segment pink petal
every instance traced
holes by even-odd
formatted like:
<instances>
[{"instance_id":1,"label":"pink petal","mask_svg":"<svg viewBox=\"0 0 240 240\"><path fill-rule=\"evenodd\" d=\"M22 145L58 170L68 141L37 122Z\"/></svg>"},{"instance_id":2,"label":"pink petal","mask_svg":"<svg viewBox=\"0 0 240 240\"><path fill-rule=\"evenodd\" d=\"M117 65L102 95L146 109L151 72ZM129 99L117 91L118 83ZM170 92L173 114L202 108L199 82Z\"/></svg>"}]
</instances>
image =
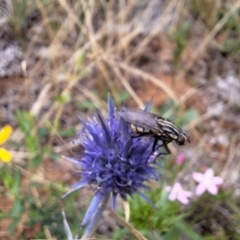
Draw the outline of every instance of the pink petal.
<instances>
[{"instance_id":1,"label":"pink petal","mask_svg":"<svg viewBox=\"0 0 240 240\"><path fill-rule=\"evenodd\" d=\"M187 197L192 197L193 195L193 193L189 191L184 191L184 195Z\"/></svg>"},{"instance_id":2,"label":"pink petal","mask_svg":"<svg viewBox=\"0 0 240 240\"><path fill-rule=\"evenodd\" d=\"M197 192L195 192L197 196L199 196L203 194L206 190L206 186L203 184L201 183L197 186L196 191Z\"/></svg>"},{"instance_id":3,"label":"pink petal","mask_svg":"<svg viewBox=\"0 0 240 240\"><path fill-rule=\"evenodd\" d=\"M171 201L175 201L177 197L177 191L173 189L170 193L168 199Z\"/></svg>"},{"instance_id":4,"label":"pink petal","mask_svg":"<svg viewBox=\"0 0 240 240\"><path fill-rule=\"evenodd\" d=\"M220 177L215 177L214 176L213 181L216 185L221 185L223 183L223 179Z\"/></svg>"},{"instance_id":5,"label":"pink petal","mask_svg":"<svg viewBox=\"0 0 240 240\"><path fill-rule=\"evenodd\" d=\"M210 168L206 170L205 175L206 178L212 178L214 176L214 172L212 168Z\"/></svg>"},{"instance_id":6,"label":"pink petal","mask_svg":"<svg viewBox=\"0 0 240 240\"><path fill-rule=\"evenodd\" d=\"M177 196L179 192L181 189L182 188L180 183L176 182L174 185L168 198L170 201L175 201L177 198Z\"/></svg>"},{"instance_id":7,"label":"pink petal","mask_svg":"<svg viewBox=\"0 0 240 240\"><path fill-rule=\"evenodd\" d=\"M171 201L175 201L177 198L177 192L176 191L172 191L169 196L168 199Z\"/></svg>"},{"instance_id":8,"label":"pink petal","mask_svg":"<svg viewBox=\"0 0 240 240\"><path fill-rule=\"evenodd\" d=\"M201 173L197 172L193 172L192 176L194 180L198 182L202 182L204 178L204 175Z\"/></svg>"},{"instance_id":9,"label":"pink petal","mask_svg":"<svg viewBox=\"0 0 240 240\"><path fill-rule=\"evenodd\" d=\"M217 189L216 185L212 184L208 186L207 187L207 191L213 195L216 195L218 192L218 187Z\"/></svg>"},{"instance_id":10,"label":"pink petal","mask_svg":"<svg viewBox=\"0 0 240 240\"><path fill-rule=\"evenodd\" d=\"M190 200L185 197L180 197L179 196L178 201L185 205L188 205L190 201Z\"/></svg>"},{"instance_id":11,"label":"pink petal","mask_svg":"<svg viewBox=\"0 0 240 240\"><path fill-rule=\"evenodd\" d=\"M192 196L192 193L188 191L183 191L180 195L179 193L178 200L178 201L185 205L189 204L190 200L188 198Z\"/></svg>"}]
</instances>

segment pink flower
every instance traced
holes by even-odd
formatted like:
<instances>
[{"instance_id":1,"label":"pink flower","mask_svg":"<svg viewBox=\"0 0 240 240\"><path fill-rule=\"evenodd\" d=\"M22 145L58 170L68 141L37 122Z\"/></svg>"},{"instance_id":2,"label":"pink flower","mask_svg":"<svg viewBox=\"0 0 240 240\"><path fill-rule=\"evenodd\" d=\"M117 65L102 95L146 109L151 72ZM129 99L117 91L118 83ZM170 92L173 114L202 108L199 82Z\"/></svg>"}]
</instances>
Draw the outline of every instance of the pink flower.
<instances>
[{"instance_id":1,"label":"pink flower","mask_svg":"<svg viewBox=\"0 0 240 240\"><path fill-rule=\"evenodd\" d=\"M172 186L174 187L169 187L171 186L166 187L166 191L170 192L168 199L171 201L175 201L176 200L180 202L185 205L189 204L190 200L187 198L189 198L193 195L192 192L183 190L182 185L178 182L177 182Z\"/></svg>"},{"instance_id":2,"label":"pink flower","mask_svg":"<svg viewBox=\"0 0 240 240\"><path fill-rule=\"evenodd\" d=\"M198 172L194 172L192 176L193 176L194 180L198 182L199 184L196 189L196 195L198 196L202 195L205 191L208 191L210 194L215 195L218 193L218 188L217 186L222 184L223 183L223 179L221 177L215 176L214 177L214 173L213 169L210 168L206 170L207 171L203 174Z\"/></svg>"},{"instance_id":3,"label":"pink flower","mask_svg":"<svg viewBox=\"0 0 240 240\"><path fill-rule=\"evenodd\" d=\"M180 153L177 157L176 162L178 165L182 165L185 161L185 154L184 153Z\"/></svg>"}]
</instances>

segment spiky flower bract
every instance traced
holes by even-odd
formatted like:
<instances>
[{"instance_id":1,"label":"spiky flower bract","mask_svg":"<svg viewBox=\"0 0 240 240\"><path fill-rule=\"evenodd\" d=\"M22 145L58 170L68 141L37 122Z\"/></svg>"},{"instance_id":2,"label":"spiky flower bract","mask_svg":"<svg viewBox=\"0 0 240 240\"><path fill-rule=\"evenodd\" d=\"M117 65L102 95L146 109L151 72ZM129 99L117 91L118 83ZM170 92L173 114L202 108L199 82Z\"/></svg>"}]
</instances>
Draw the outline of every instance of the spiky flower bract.
<instances>
[{"instance_id":1,"label":"spiky flower bract","mask_svg":"<svg viewBox=\"0 0 240 240\"><path fill-rule=\"evenodd\" d=\"M81 167L81 181L73 186L72 190L63 196L64 197L76 190L88 185L92 185L96 187L95 195L88 209L82 222L82 226L87 226L84 237L89 237L95 229L102 212L110 196L112 197L112 208L115 209L116 197L119 196L124 200L130 195L137 193L148 201L147 197L140 191L148 188L144 183L152 179L159 180L159 175L154 165L158 152L152 152L153 139L148 137L134 138L131 135L132 131L128 123L121 119L116 110L113 102L110 96L108 98L108 105L109 109L108 116L105 120L99 110L93 119L89 119L87 122L80 118L84 127L79 136L80 143L85 147L85 151L81 159L74 158L69 159ZM146 112L150 106L150 102L145 108ZM162 146L160 142L158 147Z\"/></svg>"}]
</instances>

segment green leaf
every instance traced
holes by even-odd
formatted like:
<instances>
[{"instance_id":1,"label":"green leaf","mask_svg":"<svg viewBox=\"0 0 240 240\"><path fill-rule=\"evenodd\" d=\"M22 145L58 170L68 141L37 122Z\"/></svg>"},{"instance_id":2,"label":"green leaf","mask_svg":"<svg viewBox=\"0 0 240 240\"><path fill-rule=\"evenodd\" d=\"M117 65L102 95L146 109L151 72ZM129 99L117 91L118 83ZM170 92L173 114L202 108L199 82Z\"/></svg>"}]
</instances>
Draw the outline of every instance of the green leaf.
<instances>
[{"instance_id":1,"label":"green leaf","mask_svg":"<svg viewBox=\"0 0 240 240\"><path fill-rule=\"evenodd\" d=\"M38 133L41 138L42 139L49 136L50 134L50 130L47 128L39 128L38 131Z\"/></svg>"},{"instance_id":2,"label":"green leaf","mask_svg":"<svg viewBox=\"0 0 240 240\"><path fill-rule=\"evenodd\" d=\"M57 101L63 104L66 104L70 102L71 101L71 97L70 93L66 93L64 94L58 95L56 98Z\"/></svg>"},{"instance_id":3,"label":"green leaf","mask_svg":"<svg viewBox=\"0 0 240 240\"><path fill-rule=\"evenodd\" d=\"M177 221L175 224L176 228L181 232L187 236L192 240L201 240L205 239L203 238L191 227L183 221Z\"/></svg>"},{"instance_id":4,"label":"green leaf","mask_svg":"<svg viewBox=\"0 0 240 240\"><path fill-rule=\"evenodd\" d=\"M96 109L96 105L93 105L95 104L91 101L87 100L83 101L82 101L77 104L78 108L82 109L83 110L95 110Z\"/></svg>"},{"instance_id":5,"label":"green leaf","mask_svg":"<svg viewBox=\"0 0 240 240\"><path fill-rule=\"evenodd\" d=\"M13 184L14 183L12 187L12 191L15 196L18 196L20 194L21 188L22 176L21 172L17 171L18 172L15 172L14 176L14 180Z\"/></svg>"},{"instance_id":6,"label":"green leaf","mask_svg":"<svg viewBox=\"0 0 240 240\"><path fill-rule=\"evenodd\" d=\"M1 168L0 174L3 181L5 185L8 189L10 194L16 197L19 196L21 189L21 184L22 176L21 172L13 169L9 167L5 167L7 168Z\"/></svg>"},{"instance_id":7,"label":"green leaf","mask_svg":"<svg viewBox=\"0 0 240 240\"><path fill-rule=\"evenodd\" d=\"M170 110L171 109L175 108L176 107L174 101L170 100L168 100L168 102L167 100L161 109L160 113L162 113L160 115L164 116L166 112Z\"/></svg>"},{"instance_id":8,"label":"green leaf","mask_svg":"<svg viewBox=\"0 0 240 240\"><path fill-rule=\"evenodd\" d=\"M66 129L60 130L59 129L58 134L63 137L69 137L77 135L76 134L76 130L73 128L69 128L71 129Z\"/></svg>"},{"instance_id":9,"label":"green leaf","mask_svg":"<svg viewBox=\"0 0 240 240\"><path fill-rule=\"evenodd\" d=\"M86 55L84 52L80 54L78 60L77 58L76 66L79 70L83 65L86 59Z\"/></svg>"},{"instance_id":10,"label":"green leaf","mask_svg":"<svg viewBox=\"0 0 240 240\"><path fill-rule=\"evenodd\" d=\"M16 115L17 118L21 129L25 134L30 132L33 127L34 123L34 119L33 118L30 114L29 112L22 111L18 111L17 110Z\"/></svg>"},{"instance_id":11,"label":"green leaf","mask_svg":"<svg viewBox=\"0 0 240 240\"><path fill-rule=\"evenodd\" d=\"M180 239L181 235L181 234L178 229L174 226L173 226L169 229L168 229L167 233L159 239L166 240L176 240Z\"/></svg>"},{"instance_id":12,"label":"green leaf","mask_svg":"<svg viewBox=\"0 0 240 240\"><path fill-rule=\"evenodd\" d=\"M188 110L180 119L179 122L178 122L180 126L184 126L188 124L190 122L198 118L199 117L199 113L195 110L193 109Z\"/></svg>"},{"instance_id":13,"label":"green leaf","mask_svg":"<svg viewBox=\"0 0 240 240\"><path fill-rule=\"evenodd\" d=\"M19 198L15 199L13 207L11 211L10 216L15 218L19 217L22 213L23 206L23 202L19 199L17 199Z\"/></svg>"},{"instance_id":14,"label":"green leaf","mask_svg":"<svg viewBox=\"0 0 240 240\"><path fill-rule=\"evenodd\" d=\"M120 98L116 99L115 103L116 101L116 104L121 103L127 101L130 97L130 95L128 91L122 91L119 93L119 97Z\"/></svg>"},{"instance_id":15,"label":"green leaf","mask_svg":"<svg viewBox=\"0 0 240 240\"><path fill-rule=\"evenodd\" d=\"M41 154L38 154L33 157L31 161L31 168L36 168L40 166L43 160L43 154L44 150Z\"/></svg>"},{"instance_id":16,"label":"green leaf","mask_svg":"<svg viewBox=\"0 0 240 240\"><path fill-rule=\"evenodd\" d=\"M39 150L40 150L39 147L39 143L37 137L38 136L34 136L30 135L31 136L27 136L25 140L26 142L27 147L30 152L35 152Z\"/></svg>"}]
</instances>

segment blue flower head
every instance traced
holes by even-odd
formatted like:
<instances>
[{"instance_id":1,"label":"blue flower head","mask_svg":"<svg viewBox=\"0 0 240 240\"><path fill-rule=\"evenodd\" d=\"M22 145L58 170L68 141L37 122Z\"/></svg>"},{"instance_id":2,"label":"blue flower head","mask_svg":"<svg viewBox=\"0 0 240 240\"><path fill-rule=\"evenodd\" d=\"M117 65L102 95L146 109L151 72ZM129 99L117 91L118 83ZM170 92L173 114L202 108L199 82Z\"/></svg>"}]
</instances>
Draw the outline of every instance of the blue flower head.
<instances>
[{"instance_id":1,"label":"blue flower head","mask_svg":"<svg viewBox=\"0 0 240 240\"><path fill-rule=\"evenodd\" d=\"M71 191L64 195L63 198L75 191L87 185L95 186L95 195L82 222L82 226L87 226L88 232L94 231L97 222L110 196L112 197L112 207L115 208L116 198L118 196L125 200L128 196L137 193L147 200L147 197L140 190L149 188L144 183L152 179L159 180L159 175L154 165L158 152L152 152L153 138L145 137L131 138L132 131L129 125L119 115L110 96L108 98L108 106L109 110L106 120L98 110L95 118L86 121L80 118L84 127L79 136L80 143L85 147L85 151L81 159L74 158L69 159L81 167L81 181L73 186ZM145 110L149 110L151 102L146 106Z\"/></svg>"}]
</instances>

